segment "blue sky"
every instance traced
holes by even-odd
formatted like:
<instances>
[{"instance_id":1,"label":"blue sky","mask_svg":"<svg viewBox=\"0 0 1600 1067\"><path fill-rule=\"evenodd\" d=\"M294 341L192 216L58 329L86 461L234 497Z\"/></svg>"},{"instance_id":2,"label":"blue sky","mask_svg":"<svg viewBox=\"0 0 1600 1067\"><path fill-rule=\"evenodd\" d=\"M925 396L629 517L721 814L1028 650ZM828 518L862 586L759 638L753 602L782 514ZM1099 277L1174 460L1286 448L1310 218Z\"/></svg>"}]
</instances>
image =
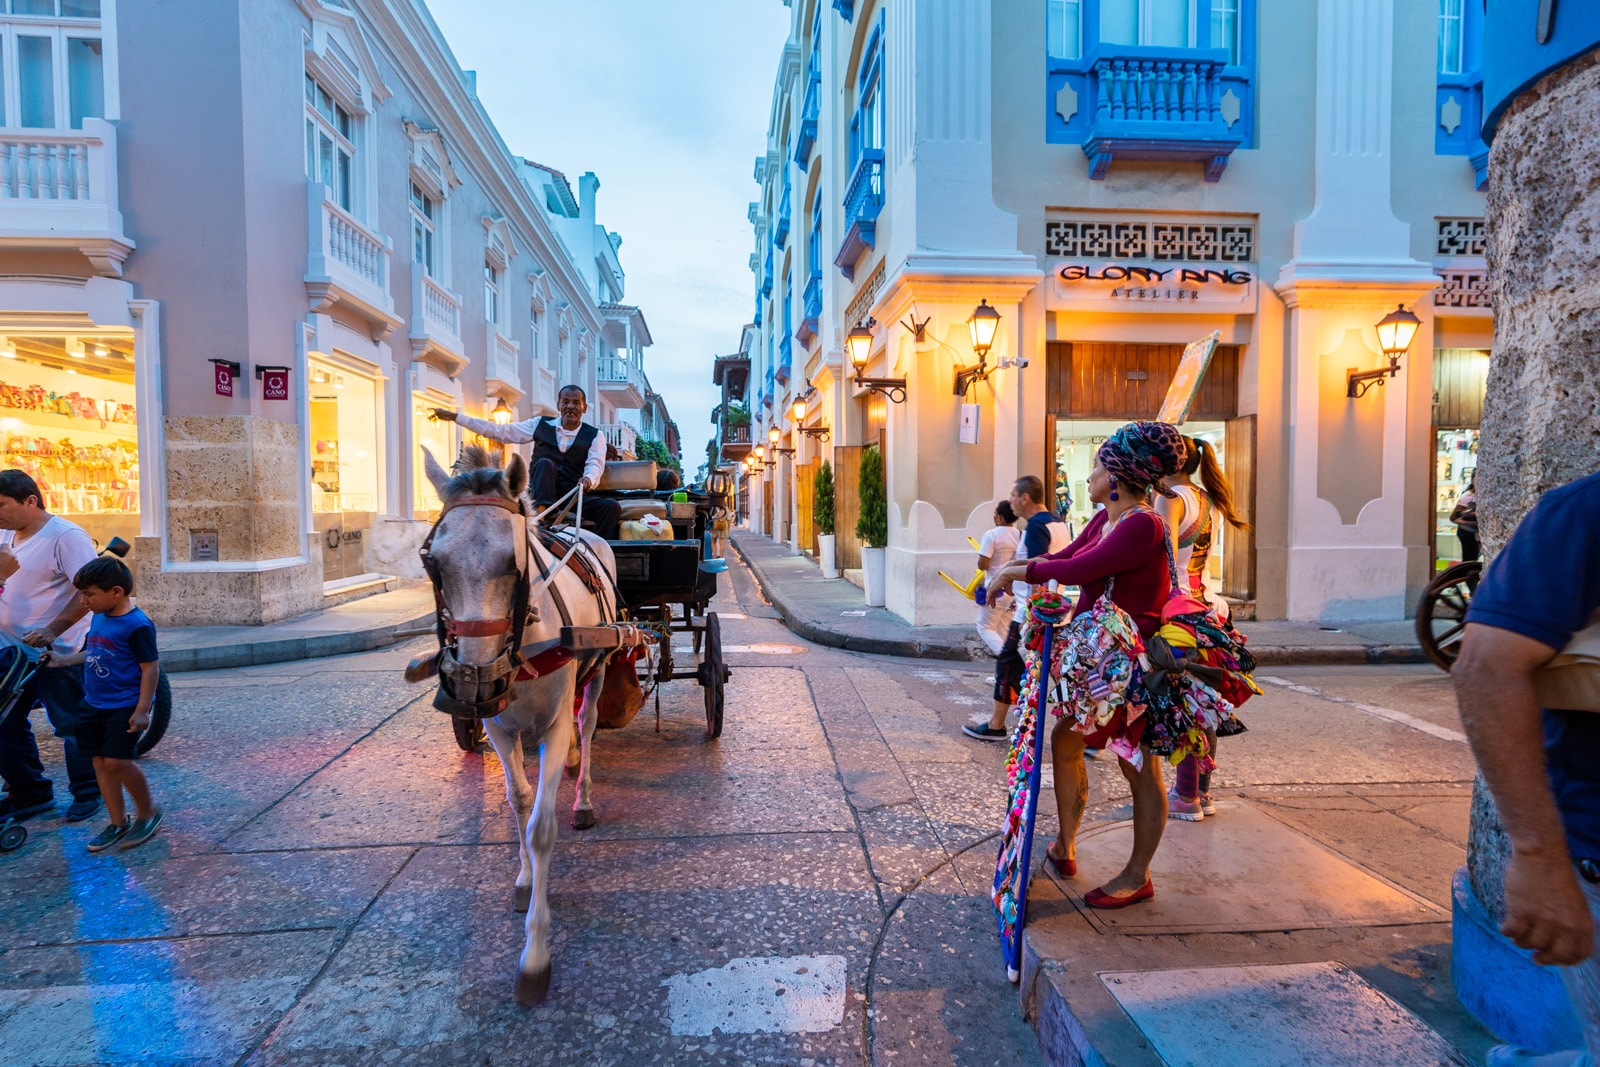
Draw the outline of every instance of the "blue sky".
<instances>
[{"instance_id":1,"label":"blue sky","mask_svg":"<svg viewBox=\"0 0 1600 1067\"><path fill-rule=\"evenodd\" d=\"M645 362L652 385L664 395L683 436L684 463L689 473L703 461L716 394L710 378L712 357L736 349L740 328L753 314L754 288L747 260L753 244L745 207L756 197L753 162L762 152L777 67L791 12L778 0L425 0L463 69L476 70L478 94L511 151L564 171L572 181L589 169L600 178L599 222L624 238L620 254L627 277L627 302L641 306L654 337Z\"/></svg>"}]
</instances>

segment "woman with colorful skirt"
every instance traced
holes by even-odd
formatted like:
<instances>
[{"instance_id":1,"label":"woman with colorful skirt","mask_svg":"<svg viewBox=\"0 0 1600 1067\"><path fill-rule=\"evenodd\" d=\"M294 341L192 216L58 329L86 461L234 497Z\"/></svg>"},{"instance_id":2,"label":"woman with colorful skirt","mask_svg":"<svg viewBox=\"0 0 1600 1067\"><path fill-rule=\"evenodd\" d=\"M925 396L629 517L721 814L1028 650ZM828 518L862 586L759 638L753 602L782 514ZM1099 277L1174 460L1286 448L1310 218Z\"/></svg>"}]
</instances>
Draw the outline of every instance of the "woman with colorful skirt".
<instances>
[{"instance_id":1,"label":"woman with colorful skirt","mask_svg":"<svg viewBox=\"0 0 1600 1067\"><path fill-rule=\"evenodd\" d=\"M1251 525L1238 512L1232 489L1210 444L1201 439L1184 437L1187 457L1182 471L1164 480L1164 485L1176 495L1156 500L1156 509L1167 523L1180 576L1186 577L1190 593L1202 601L1209 601L1205 575L1214 539L1214 515L1219 515L1231 526L1246 531ZM1211 771L1200 769L1201 758L1190 756L1177 765L1173 789L1168 796L1169 818L1197 822L1218 812L1210 795ZM1213 762L1216 750L1215 731L1207 732Z\"/></svg>"},{"instance_id":2,"label":"woman with colorful skirt","mask_svg":"<svg viewBox=\"0 0 1600 1067\"><path fill-rule=\"evenodd\" d=\"M1103 506L1071 545L1057 554L1009 566L992 582L991 594L1013 579L1038 584L1052 581L1081 588L1073 619L1090 612L1110 586L1110 601L1130 617L1141 639L1149 639L1163 626L1162 612L1174 591L1165 526L1150 504L1152 493L1169 493L1160 482L1181 470L1186 455L1182 435L1170 424L1142 420L1124 425L1100 446L1087 484L1091 501ZM1120 908L1154 897L1150 868L1167 820L1166 799L1159 762L1142 739L1149 722L1120 713L1103 730L1068 717L1057 723L1051 735L1051 755L1061 832L1046 856L1064 878L1076 876L1076 836L1087 802L1088 791L1083 756L1086 743L1116 751L1133 794L1134 846L1126 866L1116 876L1085 895L1085 903L1098 908Z\"/></svg>"}]
</instances>

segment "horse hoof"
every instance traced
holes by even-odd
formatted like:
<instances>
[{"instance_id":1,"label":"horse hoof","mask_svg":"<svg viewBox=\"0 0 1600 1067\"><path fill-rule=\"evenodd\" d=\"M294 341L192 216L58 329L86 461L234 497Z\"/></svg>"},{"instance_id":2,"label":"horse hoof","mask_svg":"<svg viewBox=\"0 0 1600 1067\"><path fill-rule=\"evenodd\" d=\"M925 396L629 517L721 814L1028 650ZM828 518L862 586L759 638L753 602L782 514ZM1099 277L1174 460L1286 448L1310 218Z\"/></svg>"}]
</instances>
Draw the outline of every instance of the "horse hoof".
<instances>
[{"instance_id":1,"label":"horse hoof","mask_svg":"<svg viewBox=\"0 0 1600 1067\"><path fill-rule=\"evenodd\" d=\"M574 811L571 824L574 830L585 830L594 827L597 821L592 809L578 809Z\"/></svg>"},{"instance_id":2,"label":"horse hoof","mask_svg":"<svg viewBox=\"0 0 1600 1067\"><path fill-rule=\"evenodd\" d=\"M543 1003L547 997L551 979L552 967L548 965L539 972L532 974L519 971L515 984L515 999L520 1006L527 1007L536 1006Z\"/></svg>"},{"instance_id":3,"label":"horse hoof","mask_svg":"<svg viewBox=\"0 0 1600 1067\"><path fill-rule=\"evenodd\" d=\"M514 886L514 897L513 910L518 913L525 913L529 911L531 904L531 886Z\"/></svg>"}]
</instances>

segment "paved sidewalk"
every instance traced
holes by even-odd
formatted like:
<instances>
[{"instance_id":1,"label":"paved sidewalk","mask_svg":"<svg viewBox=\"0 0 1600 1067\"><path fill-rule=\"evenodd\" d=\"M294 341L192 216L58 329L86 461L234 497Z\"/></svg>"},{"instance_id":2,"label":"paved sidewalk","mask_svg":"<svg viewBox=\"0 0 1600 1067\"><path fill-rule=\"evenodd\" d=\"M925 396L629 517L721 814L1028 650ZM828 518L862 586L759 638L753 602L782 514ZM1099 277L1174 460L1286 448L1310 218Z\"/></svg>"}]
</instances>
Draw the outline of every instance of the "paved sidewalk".
<instances>
[{"instance_id":1,"label":"paved sidewalk","mask_svg":"<svg viewBox=\"0 0 1600 1067\"><path fill-rule=\"evenodd\" d=\"M382 593L263 626L170 627L160 630L161 663L169 673L228 668L348 654L384 647L405 639L404 632L432 624L434 608L431 588L422 581Z\"/></svg>"},{"instance_id":2,"label":"paved sidewalk","mask_svg":"<svg viewBox=\"0 0 1600 1067\"><path fill-rule=\"evenodd\" d=\"M990 658L972 626L914 626L883 608L866 608L861 591L843 579L823 580L818 564L771 539L744 531L733 534L733 545L758 578L763 592L793 632L818 644L866 653L953 660L978 660ZM1346 665L1425 662L1411 620L1390 622L1322 622L1251 621L1238 623L1259 663L1264 666L1307 665Z\"/></svg>"}]
</instances>

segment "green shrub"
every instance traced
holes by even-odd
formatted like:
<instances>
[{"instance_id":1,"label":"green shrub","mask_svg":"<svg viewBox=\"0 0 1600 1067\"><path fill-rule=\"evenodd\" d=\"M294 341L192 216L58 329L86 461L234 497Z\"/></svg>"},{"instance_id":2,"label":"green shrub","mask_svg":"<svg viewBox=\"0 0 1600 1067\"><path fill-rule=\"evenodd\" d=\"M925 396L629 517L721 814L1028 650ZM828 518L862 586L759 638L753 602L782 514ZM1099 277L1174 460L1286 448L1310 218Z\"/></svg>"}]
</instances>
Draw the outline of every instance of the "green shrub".
<instances>
[{"instance_id":1,"label":"green shrub","mask_svg":"<svg viewBox=\"0 0 1600 1067\"><path fill-rule=\"evenodd\" d=\"M864 451L860 463L859 489L860 511L855 533L865 547L886 548L888 537L887 512L887 499L882 454L875 444Z\"/></svg>"},{"instance_id":2,"label":"green shrub","mask_svg":"<svg viewBox=\"0 0 1600 1067\"><path fill-rule=\"evenodd\" d=\"M659 468L670 468L682 478L682 470L680 461L668 451L664 443L653 439L642 438L637 439L635 450L636 457L641 460L650 460L655 462Z\"/></svg>"},{"instance_id":3,"label":"green shrub","mask_svg":"<svg viewBox=\"0 0 1600 1067\"><path fill-rule=\"evenodd\" d=\"M821 464L814 481L814 521L817 533L821 535L833 535L835 531L835 487L831 464L825 460Z\"/></svg>"},{"instance_id":4,"label":"green shrub","mask_svg":"<svg viewBox=\"0 0 1600 1067\"><path fill-rule=\"evenodd\" d=\"M748 426L751 422L751 413L747 407L737 402L731 402L725 407L724 414L727 426L732 427Z\"/></svg>"}]
</instances>

